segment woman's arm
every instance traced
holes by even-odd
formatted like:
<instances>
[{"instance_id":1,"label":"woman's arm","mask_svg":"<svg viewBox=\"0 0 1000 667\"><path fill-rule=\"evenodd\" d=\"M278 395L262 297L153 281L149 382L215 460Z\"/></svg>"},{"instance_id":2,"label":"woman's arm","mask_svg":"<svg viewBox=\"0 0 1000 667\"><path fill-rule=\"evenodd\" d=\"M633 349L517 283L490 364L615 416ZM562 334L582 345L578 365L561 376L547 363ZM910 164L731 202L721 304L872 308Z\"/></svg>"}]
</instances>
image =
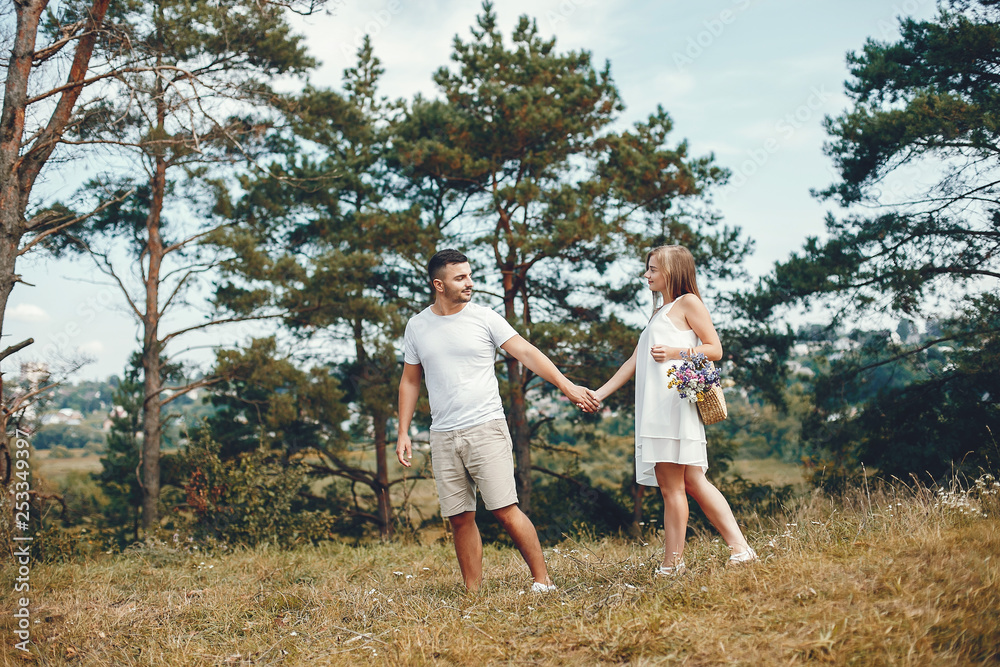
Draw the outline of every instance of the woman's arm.
<instances>
[{"instance_id":1,"label":"woman's arm","mask_svg":"<svg viewBox=\"0 0 1000 667\"><path fill-rule=\"evenodd\" d=\"M602 401L622 386L634 375L636 367L636 361L638 350L638 346L633 352L629 359L625 361L615 374L601 387L595 393L598 400Z\"/></svg>"},{"instance_id":2,"label":"woman's arm","mask_svg":"<svg viewBox=\"0 0 1000 667\"><path fill-rule=\"evenodd\" d=\"M684 314L688 324L702 342L702 344L694 348L694 353L703 353L710 361L718 361L722 359L723 350L720 338L712 322L711 317L704 303L698 297L687 297L681 301L685 304Z\"/></svg>"},{"instance_id":3,"label":"woman's arm","mask_svg":"<svg viewBox=\"0 0 1000 667\"><path fill-rule=\"evenodd\" d=\"M692 294L683 298L674 306L684 318L689 328L693 330L703 343L693 349L695 353L703 353L710 361L718 361L722 359L723 351L720 339L713 324L709 313L703 302ZM673 347L662 345L656 345L651 348L650 352L654 360L660 363L670 360L680 360L682 352L687 352L687 348Z\"/></svg>"}]
</instances>

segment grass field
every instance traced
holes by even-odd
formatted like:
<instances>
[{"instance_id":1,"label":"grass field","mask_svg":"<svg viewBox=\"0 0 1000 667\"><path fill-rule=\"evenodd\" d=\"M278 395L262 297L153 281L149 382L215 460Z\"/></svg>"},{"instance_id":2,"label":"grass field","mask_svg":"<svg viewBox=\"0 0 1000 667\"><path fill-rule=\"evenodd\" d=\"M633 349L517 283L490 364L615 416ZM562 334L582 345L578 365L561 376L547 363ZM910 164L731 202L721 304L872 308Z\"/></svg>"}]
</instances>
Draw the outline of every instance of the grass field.
<instances>
[{"instance_id":1,"label":"grass field","mask_svg":"<svg viewBox=\"0 0 1000 667\"><path fill-rule=\"evenodd\" d=\"M736 459L732 463L726 474L737 474L751 481L776 485L791 485L800 490L805 490L804 468L800 465L789 463L772 458L765 459Z\"/></svg>"},{"instance_id":2,"label":"grass field","mask_svg":"<svg viewBox=\"0 0 1000 667\"><path fill-rule=\"evenodd\" d=\"M901 487L875 493L860 489L840 500L810 494L784 516L761 523L748 534L763 561L734 569L725 567L726 549L710 534L691 539L685 554L690 573L677 579L659 580L651 575L661 556L656 534L642 539L567 540L545 552L559 592L541 596L529 593L527 570L515 550L486 547L487 582L479 594L464 593L449 543L329 544L281 552L272 549L203 551L191 545L151 542L122 554L65 564L34 564L30 572L31 647L27 654L15 649L12 593L5 596L0 623L2 664L146 665L557 664L794 664L799 663L941 665L990 663L1000 658L996 611L1000 606L1000 525L997 502L988 483L980 495ZM2 589L12 591L15 573L7 567L0 576Z\"/></svg>"},{"instance_id":3,"label":"grass field","mask_svg":"<svg viewBox=\"0 0 1000 667\"><path fill-rule=\"evenodd\" d=\"M85 473L92 473L101 471L100 455L96 454L75 455L67 458L48 458L48 450L35 450L32 455L32 459L36 467L37 472L51 482L57 482L70 473L80 472Z\"/></svg>"}]
</instances>

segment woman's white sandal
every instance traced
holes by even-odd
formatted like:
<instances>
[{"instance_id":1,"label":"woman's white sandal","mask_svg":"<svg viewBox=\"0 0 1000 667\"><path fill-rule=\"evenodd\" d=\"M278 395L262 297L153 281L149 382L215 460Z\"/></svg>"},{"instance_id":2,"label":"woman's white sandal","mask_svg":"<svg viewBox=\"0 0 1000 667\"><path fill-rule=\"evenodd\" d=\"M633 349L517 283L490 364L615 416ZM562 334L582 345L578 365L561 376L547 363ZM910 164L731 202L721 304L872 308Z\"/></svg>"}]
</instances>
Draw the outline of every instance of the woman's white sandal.
<instances>
[{"instance_id":1,"label":"woman's white sandal","mask_svg":"<svg viewBox=\"0 0 1000 667\"><path fill-rule=\"evenodd\" d=\"M729 564L738 564L754 562L759 559L756 553L751 547L747 546L747 549L739 553L731 555L729 559Z\"/></svg>"},{"instance_id":2,"label":"woman's white sandal","mask_svg":"<svg viewBox=\"0 0 1000 667\"><path fill-rule=\"evenodd\" d=\"M547 584L543 582L536 582L538 581L532 583L531 590L532 593L541 594L551 593L557 591L557 587L553 584Z\"/></svg>"},{"instance_id":3,"label":"woman's white sandal","mask_svg":"<svg viewBox=\"0 0 1000 667\"><path fill-rule=\"evenodd\" d=\"M659 577L675 577L681 575L686 571L686 567L683 561L672 567L660 566L655 570L654 574Z\"/></svg>"}]
</instances>

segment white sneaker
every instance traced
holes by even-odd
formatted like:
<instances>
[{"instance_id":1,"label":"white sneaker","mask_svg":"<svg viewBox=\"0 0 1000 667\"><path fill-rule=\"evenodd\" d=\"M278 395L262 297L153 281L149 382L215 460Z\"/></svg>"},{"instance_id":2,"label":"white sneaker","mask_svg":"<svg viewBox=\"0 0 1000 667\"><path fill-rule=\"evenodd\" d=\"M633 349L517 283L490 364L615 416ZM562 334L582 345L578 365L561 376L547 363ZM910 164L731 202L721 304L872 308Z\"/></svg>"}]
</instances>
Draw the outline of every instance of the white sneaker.
<instances>
[{"instance_id":1,"label":"white sneaker","mask_svg":"<svg viewBox=\"0 0 1000 667\"><path fill-rule=\"evenodd\" d=\"M737 564L755 562L759 559L756 553L751 547L747 546L747 549L739 553L731 555L729 562L731 564Z\"/></svg>"},{"instance_id":2,"label":"white sneaker","mask_svg":"<svg viewBox=\"0 0 1000 667\"><path fill-rule=\"evenodd\" d=\"M554 592L558 589L554 584L547 584L537 581L532 584L531 589L531 593L540 593L542 594Z\"/></svg>"}]
</instances>

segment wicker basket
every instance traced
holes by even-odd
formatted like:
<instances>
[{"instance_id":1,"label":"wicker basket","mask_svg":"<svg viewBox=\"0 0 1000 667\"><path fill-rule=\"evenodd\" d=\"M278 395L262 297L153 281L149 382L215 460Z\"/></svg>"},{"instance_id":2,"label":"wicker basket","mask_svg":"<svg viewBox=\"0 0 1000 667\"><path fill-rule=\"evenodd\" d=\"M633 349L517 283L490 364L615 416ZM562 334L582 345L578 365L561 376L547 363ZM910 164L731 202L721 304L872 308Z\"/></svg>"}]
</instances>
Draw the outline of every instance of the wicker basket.
<instances>
[{"instance_id":1,"label":"wicker basket","mask_svg":"<svg viewBox=\"0 0 1000 667\"><path fill-rule=\"evenodd\" d=\"M721 387L717 385L713 385L708 391L704 392L702 399L696 403L700 417L705 425L709 425L717 423L724 420L728 417L728 411L724 395Z\"/></svg>"}]
</instances>

